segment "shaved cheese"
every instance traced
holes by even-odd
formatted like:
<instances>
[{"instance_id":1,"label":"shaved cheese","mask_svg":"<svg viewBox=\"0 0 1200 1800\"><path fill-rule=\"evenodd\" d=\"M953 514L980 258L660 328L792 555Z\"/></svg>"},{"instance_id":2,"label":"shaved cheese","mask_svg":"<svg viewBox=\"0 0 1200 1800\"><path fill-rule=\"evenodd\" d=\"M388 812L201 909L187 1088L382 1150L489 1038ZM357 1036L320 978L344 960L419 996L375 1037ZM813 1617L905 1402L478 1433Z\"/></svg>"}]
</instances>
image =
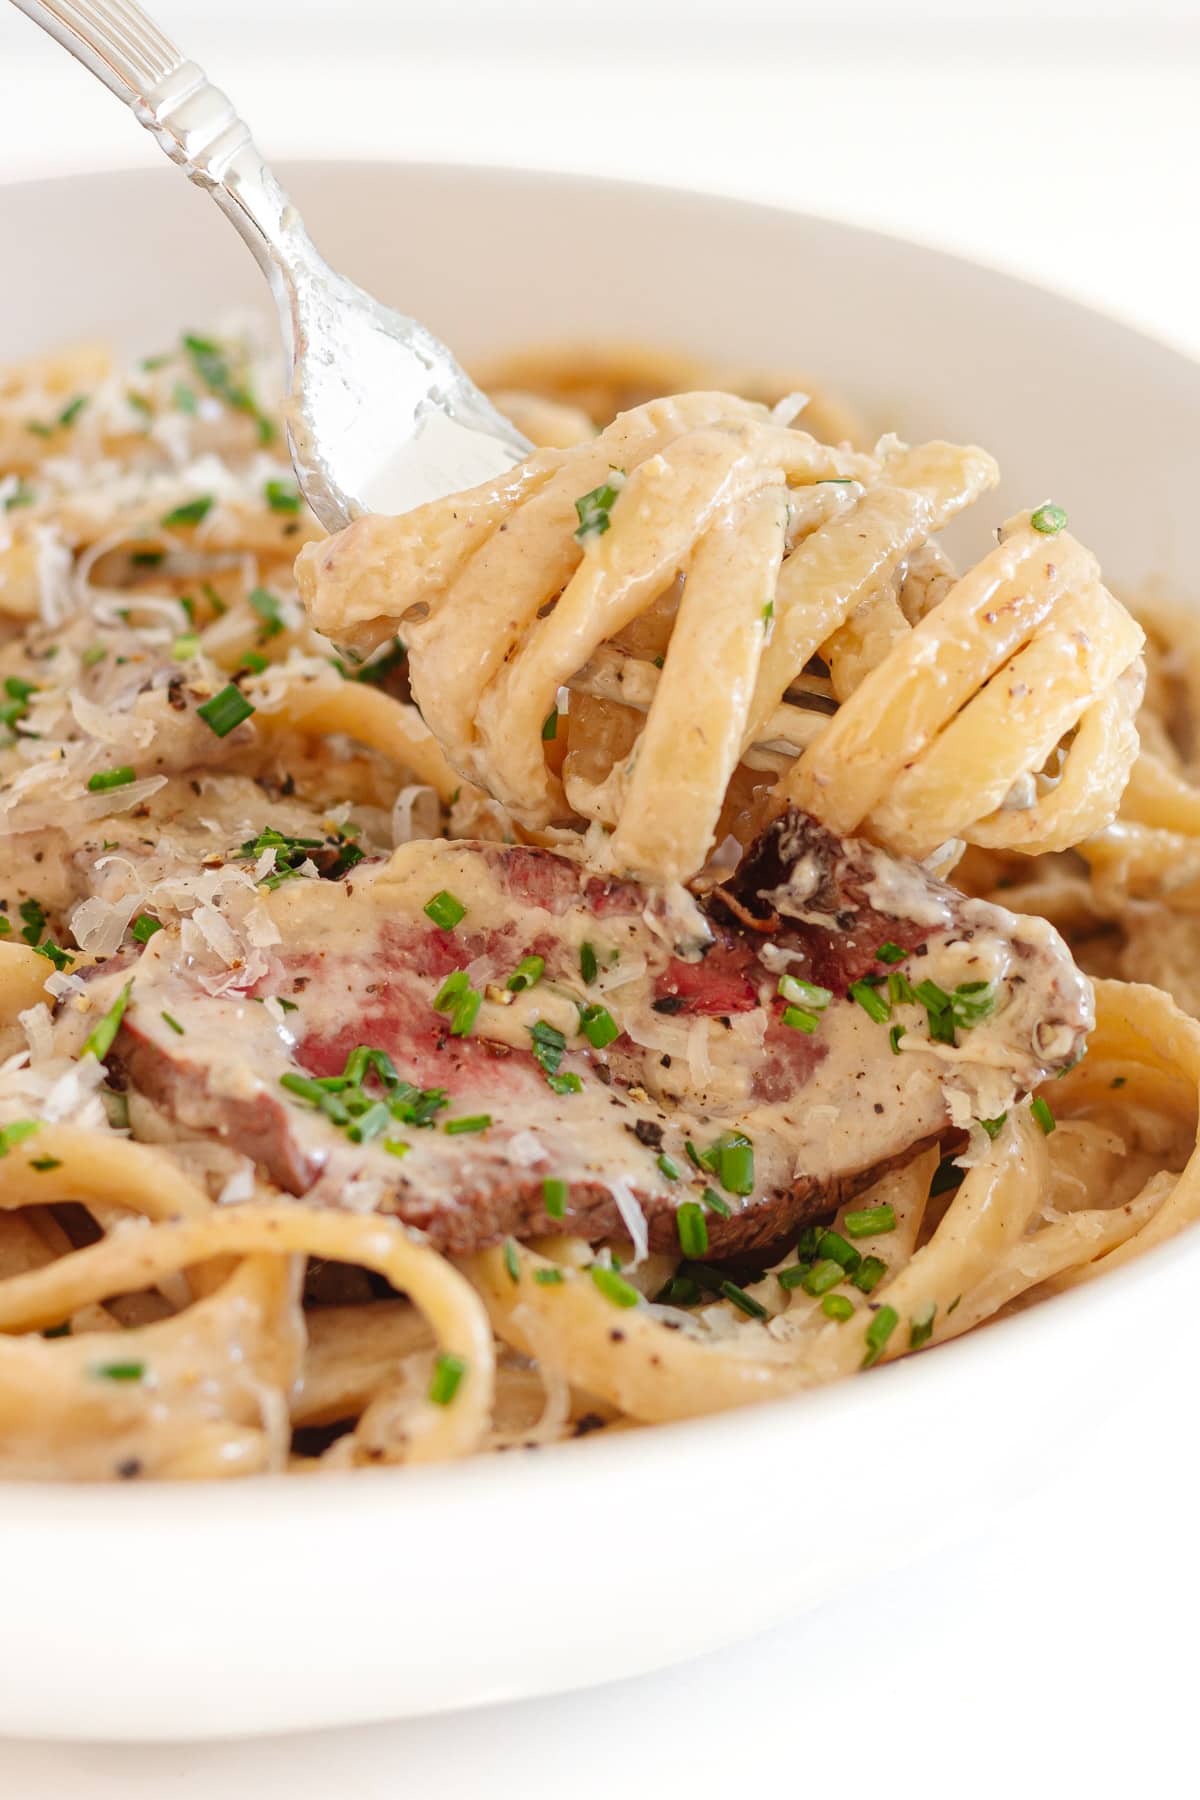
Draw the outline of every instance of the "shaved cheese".
<instances>
[{"instance_id":1,"label":"shaved cheese","mask_svg":"<svg viewBox=\"0 0 1200 1800\"><path fill-rule=\"evenodd\" d=\"M99 956L112 956L120 946L131 921L141 907L141 897L136 892L113 903L94 896L81 903L71 915L70 924L75 940L85 952Z\"/></svg>"},{"instance_id":2,"label":"shaved cheese","mask_svg":"<svg viewBox=\"0 0 1200 1800\"><path fill-rule=\"evenodd\" d=\"M393 804L391 819L391 836L393 845L397 846L418 839L433 838L440 831L440 804L435 790L427 785L414 784L402 788Z\"/></svg>"},{"instance_id":3,"label":"shaved cheese","mask_svg":"<svg viewBox=\"0 0 1200 1800\"><path fill-rule=\"evenodd\" d=\"M94 794L86 794L78 803L78 815L83 819L98 818L126 810L142 802L165 786L167 778L162 775L152 775L137 780L122 787Z\"/></svg>"},{"instance_id":4,"label":"shaved cheese","mask_svg":"<svg viewBox=\"0 0 1200 1800\"><path fill-rule=\"evenodd\" d=\"M241 1165L226 1180L217 1197L217 1204L222 1205L237 1204L254 1198L254 1172L253 1165L248 1158L241 1158Z\"/></svg>"},{"instance_id":5,"label":"shaved cheese","mask_svg":"<svg viewBox=\"0 0 1200 1800\"><path fill-rule=\"evenodd\" d=\"M648 1253L648 1232L644 1213L630 1183L622 1177L606 1178L604 1184L611 1194L634 1249L633 1267L637 1266Z\"/></svg>"},{"instance_id":6,"label":"shaved cheese","mask_svg":"<svg viewBox=\"0 0 1200 1800\"><path fill-rule=\"evenodd\" d=\"M19 1022L25 1033L29 1049L31 1064L50 1059L54 1053L53 1034L49 1010L43 1002L17 1014Z\"/></svg>"},{"instance_id":7,"label":"shaved cheese","mask_svg":"<svg viewBox=\"0 0 1200 1800\"><path fill-rule=\"evenodd\" d=\"M547 1152L533 1131L529 1130L521 1130L514 1133L506 1146L506 1155L511 1162L520 1167L527 1167L545 1163L550 1159Z\"/></svg>"},{"instance_id":8,"label":"shaved cheese","mask_svg":"<svg viewBox=\"0 0 1200 1800\"><path fill-rule=\"evenodd\" d=\"M56 526L38 522L30 527L35 548L39 606L43 623L52 628L61 625L73 610L74 604L72 552L61 536Z\"/></svg>"}]
</instances>

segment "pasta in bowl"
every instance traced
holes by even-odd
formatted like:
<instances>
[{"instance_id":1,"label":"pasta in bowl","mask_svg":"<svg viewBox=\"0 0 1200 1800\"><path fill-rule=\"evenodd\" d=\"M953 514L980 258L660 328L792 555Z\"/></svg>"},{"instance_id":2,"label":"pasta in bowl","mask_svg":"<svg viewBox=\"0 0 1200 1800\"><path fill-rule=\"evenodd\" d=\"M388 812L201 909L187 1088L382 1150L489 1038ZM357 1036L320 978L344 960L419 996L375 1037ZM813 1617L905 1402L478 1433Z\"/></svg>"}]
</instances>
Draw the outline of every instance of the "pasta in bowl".
<instances>
[{"instance_id":1,"label":"pasta in bowl","mask_svg":"<svg viewBox=\"0 0 1200 1800\"><path fill-rule=\"evenodd\" d=\"M286 465L268 369L243 337L192 333L127 368L88 348L13 367L0 378L3 905L0 1101L0 1473L84 1479L207 1476L438 1460L694 1415L797 1392L920 1351L1116 1265L1195 1219L1200 1030L1167 994L1192 911L1191 690L1167 613L1120 603L1052 500L1007 519L988 554L958 575L937 535L997 480L984 449L864 437L841 402L806 403L794 377L729 378L640 352L547 353L488 370L489 384L541 448L503 480L397 519L364 518L327 540L306 513Z\"/></svg>"}]
</instances>

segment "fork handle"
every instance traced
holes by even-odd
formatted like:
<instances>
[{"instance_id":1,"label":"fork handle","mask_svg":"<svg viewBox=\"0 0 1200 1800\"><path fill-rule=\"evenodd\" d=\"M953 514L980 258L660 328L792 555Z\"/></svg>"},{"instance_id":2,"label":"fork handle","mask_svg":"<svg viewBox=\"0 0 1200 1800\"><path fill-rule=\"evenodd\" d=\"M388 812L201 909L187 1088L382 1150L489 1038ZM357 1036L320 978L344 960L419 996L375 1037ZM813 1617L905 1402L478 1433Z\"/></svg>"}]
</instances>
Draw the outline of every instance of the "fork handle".
<instances>
[{"instance_id":1,"label":"fork handle","mask_svg":"<svg viewBox=\"0 0 1200 1800\"><path fill-rule=\"evenodd\" d=\"M310 270L319 258L283 188L265 162L233 104L196 63L185 57L134 0L13 0L16 5L117 95L192 181L209 192L240 233L270 280L285 320L290 312L286 297L306 267Z\"/></svg>"}]
</instances>

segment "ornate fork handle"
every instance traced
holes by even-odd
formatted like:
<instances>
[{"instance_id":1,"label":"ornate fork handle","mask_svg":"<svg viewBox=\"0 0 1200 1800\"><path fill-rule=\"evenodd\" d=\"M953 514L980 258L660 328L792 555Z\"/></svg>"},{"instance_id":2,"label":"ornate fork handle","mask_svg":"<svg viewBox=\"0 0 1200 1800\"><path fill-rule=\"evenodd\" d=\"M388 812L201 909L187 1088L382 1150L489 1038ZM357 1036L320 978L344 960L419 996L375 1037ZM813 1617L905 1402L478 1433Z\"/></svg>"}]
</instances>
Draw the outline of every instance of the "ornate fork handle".
<instances>
[{"instance_id":1,"label":"ornate fork handle","mask_svg":"<svg viewBox=\"0 0 1200 1800\"><path fill-rule=\"evenodd\" d=\"M294 467L304 495L322 523L334 531L365 511L398 512L494 478L528 453L530 446L472 383L448 349L418 322L384 306L326 264L227 96L161 32L134 0L15 0L15 4L109 87L192 180L211 194L247 244L270 282L280 317L288 374L287 426Z\"/></svg>"},{"instance_id":2,"label":"ornate fork handle","mask_svg":"<svg viewBox=\"0 0 1200 1800\"><path fill-rule=\"evenodd\" d=\"M289 276L289 287L302 266L320 260L285 193L263 159L230 99L210 81L199 65L184 56L134 0L15 0L15 4L70 52L128 106L169 157L214 198L235 225L278 292L281 273Z\"/></svg>"}]
</instances>

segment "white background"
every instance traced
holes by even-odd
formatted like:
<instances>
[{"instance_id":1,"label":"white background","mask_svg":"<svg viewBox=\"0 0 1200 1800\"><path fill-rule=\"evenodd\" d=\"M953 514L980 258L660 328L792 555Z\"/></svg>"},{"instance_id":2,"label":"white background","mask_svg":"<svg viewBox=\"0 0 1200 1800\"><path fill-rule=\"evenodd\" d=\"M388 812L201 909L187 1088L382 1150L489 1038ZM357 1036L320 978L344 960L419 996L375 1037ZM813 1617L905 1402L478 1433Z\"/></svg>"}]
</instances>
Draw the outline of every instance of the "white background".
<instances>
[{"instance_id":1,"label":"white background","mask_svg":"<svg viewBox=\"0 0 1200 1800\"><path fill-rule=\"evenodd\" d=\"M966 0L656 0L425 0L160 0L161 21L239 101L269 154L393 155L516 162L688 183L833 214L967 252L1077 294L1200 354L1200 242L1194 186L1200 155L1200 18L1193 0L1011 0L978 14ZM461 1796L726 1795L748 1787L874 1796L1193 1792L1197 1592L1193 1399L1187 1370L1177 1386L1112 1417L1108 1440L1047 1475L1047 1488L996 1521L958 1521L959 1548L841 1600L789 1629L660 1677L537 1704L285 1743L150 1750L0 1746L0 1790L18 1800L311 1796ZM157 154L117 105L14 12L0 5L0 178L149 161ZM879 1530L887 1532L888 1469L879 1468ZM5 279L33 279L7 248ZM631 1631L653 1632L630 1594Z\"/></svg>"}]
</instances>

